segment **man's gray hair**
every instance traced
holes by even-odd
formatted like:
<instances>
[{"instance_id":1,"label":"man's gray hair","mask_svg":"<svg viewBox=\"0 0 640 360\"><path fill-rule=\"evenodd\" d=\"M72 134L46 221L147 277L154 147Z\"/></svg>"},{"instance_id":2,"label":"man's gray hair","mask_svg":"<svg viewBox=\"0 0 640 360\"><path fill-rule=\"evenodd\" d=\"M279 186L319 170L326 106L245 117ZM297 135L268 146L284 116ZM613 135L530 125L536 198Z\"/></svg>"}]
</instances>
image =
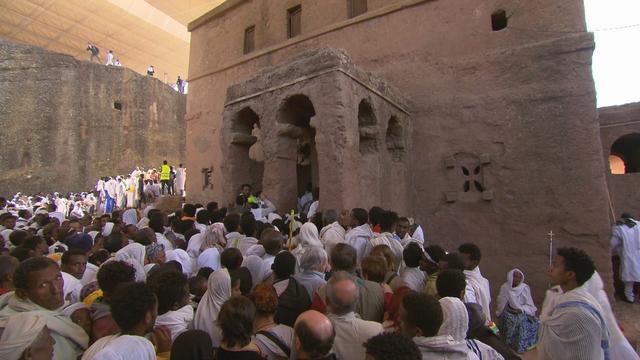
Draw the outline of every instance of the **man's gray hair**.
<instances>
[{"instance_id":1,"label":"man's gray hair","mask_svg":"<svg viewBox=\"0 0 640 360\"><path fill-rule=\"evenodd\" d=\"M315 271L324 272L325 266L328 262L328 256L325 250L319 247L314 246L309 248L305 249L300 258L300 268L304 271Z\"/></svg>"},{"instance_id":2,"label":"man's gray hair","mask_svg":"<svg viewBox=\"0 0 640 360\"><path fill-rule=\"evenodd\" d=\"M338 271L333 273L326 286L326 295L330 312L336 315L343 315L356 310L359 294L358 286L355 281L352 274L344 271ZM335 286L337 283L346 280L351 281L355 288L355 295L350 299L343 296L338 296L335 290Z\"/></svg>"},{"instance_id":3,"label":"man's gray hair","mask_svg":"<svg viewBox=\"0 0 640 360\"><path fill-rule=\"evenodd\" d=\"M338 212L334 209L327 209L322 212L322 218L324 226L326 226L338 220Z\"/></svg>"}]
</instances>

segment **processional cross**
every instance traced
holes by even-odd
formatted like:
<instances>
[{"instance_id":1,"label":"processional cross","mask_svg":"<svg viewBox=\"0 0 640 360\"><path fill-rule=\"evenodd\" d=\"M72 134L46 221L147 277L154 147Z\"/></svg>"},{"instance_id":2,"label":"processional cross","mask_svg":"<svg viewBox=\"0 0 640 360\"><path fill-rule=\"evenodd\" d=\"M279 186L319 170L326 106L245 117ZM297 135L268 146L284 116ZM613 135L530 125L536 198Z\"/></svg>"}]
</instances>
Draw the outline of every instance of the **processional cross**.
<instances>
[{"instance_id":1,"label":"processional cross","mask_svg":"<svg viewBox=\"0 0 640 360\"><path fill-rule=\"evenodd\" d=\"M549 265L550 267L552 263L553 251L553 236L555 235L551 229L550 231L547 235L549 236Z\"/></svg>"}]
</instances>

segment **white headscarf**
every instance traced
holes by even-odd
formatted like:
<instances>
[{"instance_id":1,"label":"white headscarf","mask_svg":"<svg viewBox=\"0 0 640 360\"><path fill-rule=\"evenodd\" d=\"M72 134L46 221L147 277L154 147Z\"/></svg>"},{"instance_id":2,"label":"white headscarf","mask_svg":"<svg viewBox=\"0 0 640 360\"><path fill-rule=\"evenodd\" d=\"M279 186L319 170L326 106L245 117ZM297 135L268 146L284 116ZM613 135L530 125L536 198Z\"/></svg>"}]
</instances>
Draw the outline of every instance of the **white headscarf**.
<instances>
[{"instance_id":1,"label":"white headscarf","mask_svg":"<svg viewBox=\"0 0 640 360\"><path fill-rule=\"evenodd\" d=\"M437 335L449 335L453 337L456 342L465 342L468 328L468 313L464 304L460 299L452 297L444 297L439 300L443 314L443 321Z\"/></svg>"},{"instance_id":2,"label":"white headscarf","mask_svg":"<svg viewBox=\"0 0 640 360\"><path fill-rule=\"evenodd\" d=\"M135 270L136 281L144 281L146 277L144 269L145 258L146 252L145 246L141 244L137 243L130 243L115 253L115 260L121 261L125 261L133 266Z\"/></svg>"},{"instance_id":3,"label":"white headscarf","mask_svg":"<svg viewBox=\"0 0 640 360\"><path fill-rule=\"evenodd\" d=\"M87 305L83 302L81 301L69 305L62 310L62 313L66 316L71 317L72 314L78 310L84 309L88 309Z\"/></svg>"},{"instance_id":4,"label":"white headscarf","mask_svg":"<svg viewBox=\"0 0 640 360\"><path fill-rule=\"evenodd\" d=\"M0 338L0 359L7 360L16 360L20 358L25 350L35 341L46 326L46 319L35 312L18 313L10 316L7 325Z\"/></svg>"},{"instance_id":5,"label":"white headscarf","mask_svg":"<svg viewBox=\"0 0 640 360\"><path fill-rule=\"evenodd\" d=\"M125 225L137 225L138 221L137 213L136 209L128 209L126 210L125 210L122 216L122 219Z\"/></svg>"},{"instance_id":6,"label":"white headscarf","mask_svg":"<svg viewBox=\"0 0 640 360\"><path fill-rule=\"evenodd\" d=\"M115 224L111 222L107 222L104 226L102 230L102 235L106 237L108 237L112 232Z\"/></svg>"},{"instance_id":7,"label":"white headscarf","mask_svg":"<svg viewBox=\"0 0 640 360\"><path fill-rule=\"evenodd\" d=\"M173 250L168 250L165 252L167 261L171 261L175 260L181 264L183 273L188 276L190 276L193 270L193 267L191 259L187 252L181 249L175 249Z\"/></svg>"},{"instance_id":8,"label":"white headscarf","mask_svg":"<svg viewBox=\"0 0 640 360\"><path fill-rule=\"evenodd\" d=\"M220 259L220 253L217 248L213 247L215 248L210 248L201 253L197 259L197 263L196 270L197 271L204 267L208 267L216 271L221 268Z\"/></svg>"},{"instance_id":9,"label":"white headscarf","mask_svg":"<svg viewBox=\"0 0 640 360\"><path fill-rule=\"evenodd\" d=\"M201 300L196 311L194 319L194 329L202 330L208 333L211 338L214 347L218 347L222 336L220 328L216 324L219 312L222 306L231 296L231 281L228 269L224 268L213 272L209 277L208 282L208 288Z\"/></svg>"},{"instance_id":10,"label":"white headscarf","mask_svg":"<svg viewBox=\"0 0 640 360\"><path fill-rule=\"evenodd\" d=\"M0 231L0 236L2 236L5 241L5 246L8 247L11 245L9 241L10 236L13 231L12 229L6 229L1 232Z\"/></svg>"},{"instance_id":11,"label":"white headscarf","mask_svg":"<svg viewBox=\"0 0 640 360\"><path fill-rule=\"evenodd\" d=\"M242 266L248 269L251 275L252 281L252 287L263 281L264 276L263 275L264 260L260 257L255 255L250 255L245 258L242 264Z\"/></svg>"},{"instance_id":12,"label":"white headscarf","mask_svg":"<svg viewBox=\"0 0 640 360\"><path fill-rule=\"evenodd\" d=\"M496 315L500 316L508 304L512 309L521 310L528 315L534 316L537 309L534 304L531 294L529 286L524 283L524 276L523 272L516 268L511 270L507 274L507 281L501 286L497 301ZM522 276L522 281L515 287L512 286L515 272L519 272Z\"/></svg>"},{"instance_id":13,"label":"white headscarf","mask_svg":"<svg viewBox=\"0 0 640 360\"><path fill-rule=\"evenodd\" d=\"M318 230L314 223L308 222L301 226L300 232L298 236L299 246L304 247L309 247L314 246L319 247L323 247L323 246L319 239Z\"/></svg>"}]
</instances>

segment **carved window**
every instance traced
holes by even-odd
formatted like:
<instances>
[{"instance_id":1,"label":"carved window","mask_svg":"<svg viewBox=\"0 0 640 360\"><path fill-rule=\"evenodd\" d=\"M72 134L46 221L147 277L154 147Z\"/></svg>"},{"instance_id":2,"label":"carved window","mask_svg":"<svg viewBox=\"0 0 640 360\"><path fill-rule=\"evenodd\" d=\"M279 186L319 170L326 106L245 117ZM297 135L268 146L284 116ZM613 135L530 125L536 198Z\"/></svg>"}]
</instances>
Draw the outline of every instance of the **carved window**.
<instances>
[{"instance_id":1,"label":"carved window","mask_svg":"<svg viewBox=\"0 0 640 360\"><path fill-rule=\"evenodd\" d=\"M255 26L251 26L246 29L245 30L244 41L244 45L243 54L247 54L251 52L255 49Z\"/></svg>"},{"instance_id":2,"label":"carved window","mask_svg":"<svg viewBox=\"0 0 640 360\"><path fill-rule=\"evenodd\" d=\"M287 32L288 38L292 38L296 36L301 34L301 4L287 10Z\"/></svg>"},{"instance_id":3,"label":"carved window","mask_svg":"<svg viewBox=\"0 0 640 360\"><path fill-rule=\"evenodd\" d=\"M464 178L463 189L464 192L475 191L480 192L484 191L484 187L482 184L482 180L480 176L482 170L480 164L473 166L473 170L469 169L464 165L461 166L461 170Z\"/></svg>"},{"instance_id":4,"label":"carved window","mask_svg":"<svg viewBox=\"0 0 640 360\"><path fill-rule=\"evenodd\" d=\"M367 0L349 0L347 1L348 7L348 14L349 18L352 18L358 16L367 12Z\"/></svg>"},{"instance_id":5,"label":"carved window","mask_svg":"<svg viewBox=\"0 0 640 360\"><path fill-rule=\"evenodd\" d=\"M402 161L405 151L404 138L403 129L401 124L395 116L392 116L389 120L387 128L385 140L387 149L391 157L392 161Z\"/></svg>"},{"instance_id":6,"label":"carved window","mask_svg":"<svg viewBox=\"0 0 640 360\"><path fill-rule=\"evenodd\" d=\"M358 110L359 140L359 150L362 155L367 155L376 153L378 150L378 135L377 120L372 105L366 100L362 100L359 105Z\"/></svg>"},{"instance_id":7,"label":"carved window","mask_svg":"<svg viewBox=\"0 0 640 360\"><path fill-rule=\"evenodd\" d=\"M508 18L505 10L498 10L491 14L492 31L498 31L502 30L506 28L508 23Z\"/></svg>"}]
</instances>

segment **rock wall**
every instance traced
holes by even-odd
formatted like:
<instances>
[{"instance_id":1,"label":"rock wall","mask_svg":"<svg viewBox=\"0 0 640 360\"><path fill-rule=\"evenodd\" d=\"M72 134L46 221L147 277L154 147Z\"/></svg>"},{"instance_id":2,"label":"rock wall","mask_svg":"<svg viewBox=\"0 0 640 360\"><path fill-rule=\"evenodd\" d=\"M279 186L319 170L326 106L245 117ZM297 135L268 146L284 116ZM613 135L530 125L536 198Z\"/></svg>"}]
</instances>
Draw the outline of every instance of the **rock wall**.
<instances>
[{"instance_id":1,"label":"rock wall","mask_svg":"<svg viewBox=\"0 0 640 360\"><path fill-rule=\"evenodd\" d=\"M186 109L186 96L178 93L157 79L140 75L126 68L109 67L76 59L67 55L51 52L37 47L18 44L0 39L0 126L2 137L0 144L0 195L8 196L18 191L26 193L80 191L93 188L97 177L128 173L136 166L159 167L164 158L174 165L184 161L185 135L184 116Z\"/></svg>"},{"instance_id":2,"label":"rock wall","mask_svg":"<svg viewBox=\"0 0 640 360\"><path fill-rule=\"evenodd\" d=\"M440 0L398 0L349 20L343 1L302 1L302 35L287 40L285 11L294 1L246 0L207 21L192 24L187 140L188 167L192 169L212 169L212 186L203 189L201 177L188 178L189 200L231 201L236 192L226 191L223 157L223 119L226 89L269 67L287 63L300 54L324 47L343 49L356 65L393 85L407 101L413 129L409 134L412 146L411 181L407 182L412 205L404 216L413 216L425 227L427 242L454 250L463 242L476 242L483 250L482 270L492 283L494 300L508 270L517 266L523 270L537 300L541 300L548 283L549 241L547 232L554 231L554 246L579 246L593 256L604 279L610 279L611 269L608 246L609 220L603 160L591 67L593 36L586 31L582 1ZM256 52L242 56L242 33L251 24L256 24ZM346 193L370 189L358 168L341 168L355 179ZM509 25L500 31L492 31L492 14L504 9ZM392 180L399 174L387 171L382 175Z\"/></svg>"}]
</instances>

